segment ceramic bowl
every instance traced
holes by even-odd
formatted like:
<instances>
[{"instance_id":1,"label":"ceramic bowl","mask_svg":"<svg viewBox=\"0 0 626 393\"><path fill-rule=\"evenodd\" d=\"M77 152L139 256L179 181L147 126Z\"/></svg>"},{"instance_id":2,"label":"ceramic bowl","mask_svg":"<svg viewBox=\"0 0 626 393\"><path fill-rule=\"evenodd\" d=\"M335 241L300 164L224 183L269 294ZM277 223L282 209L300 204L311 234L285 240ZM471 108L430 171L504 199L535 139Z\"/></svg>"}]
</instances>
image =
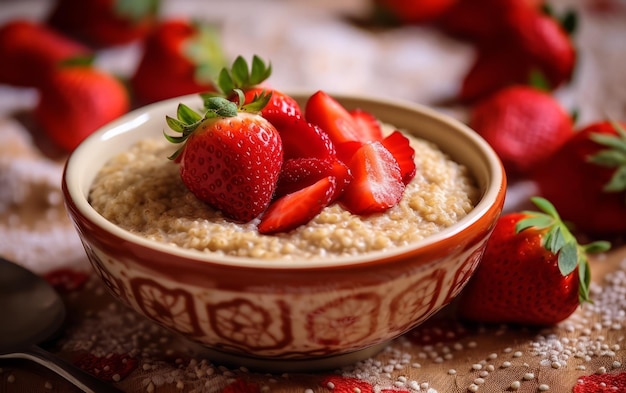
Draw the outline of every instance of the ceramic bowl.
<instances>
[{"instance_id":1,"label":"ceramic bowl","mask_svg":"<svg viewBox=\"0 0 626 393\"><path fill-rule=\"evenodd\" d=\"M501 163L488 144L462 123L426 107L410 103L351 96L333 95L348 108L359 107L373 113L381 120L436 144L454 160L468 167L475 178L481 195L475 208L457 223L439 233L409 246L352 257L291 262L220 256L177 248L145 239L120 228L99 215L90 205L87 198L94 177L105 162L138 140L150 136L160 136L166 128L165 115L174 115L179 102L199 106L198 96L187 96L154 104L129 113L91 135L68 158L63 177L63 191L68 212L76 227L92 266L114 296L150 319L208 348L216 358L254 367L273 364L293 370L297 368L334 367L372 356L391 340L414 328L451 301L461 290L477 267L487 240L502 209L505 195L506 179ZM293 95L302 102L308 95Z\"/></svg>"}]
</instances>

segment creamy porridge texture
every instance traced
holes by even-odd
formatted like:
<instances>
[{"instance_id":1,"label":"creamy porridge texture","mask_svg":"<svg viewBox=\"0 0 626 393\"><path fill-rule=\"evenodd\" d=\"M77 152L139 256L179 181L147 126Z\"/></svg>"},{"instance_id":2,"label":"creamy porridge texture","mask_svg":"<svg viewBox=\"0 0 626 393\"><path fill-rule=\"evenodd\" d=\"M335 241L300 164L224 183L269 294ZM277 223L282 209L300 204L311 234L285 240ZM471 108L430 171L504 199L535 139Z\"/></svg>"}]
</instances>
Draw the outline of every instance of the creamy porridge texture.
<instances>
[{"instance_id":1,"label":"creamy porridge texture","mask_svg":"<svg viewBox=\"0 0 626 393\"><path fill-rule=\"evenodd\" d=\"M384 213L368 216L353 215L335 203L327 207L312 221L290 232L273 235L260 235L256 229L257 220L242 224L228 221L220 213L194 197L180 180L178 165L166 158L176 148L163 138L142 140L106 164L95 179L90 192L90 204L107 219L125 229L150 239L192 249L223 254L268 259L288 259L354 255L411 243L438 232L456 222L472 210L478 197L478 192L466 168L454 162L430 143L411 137L411 144L415 151L417 174L407 187L401 202Z\"/></svg>"}]
</instances>

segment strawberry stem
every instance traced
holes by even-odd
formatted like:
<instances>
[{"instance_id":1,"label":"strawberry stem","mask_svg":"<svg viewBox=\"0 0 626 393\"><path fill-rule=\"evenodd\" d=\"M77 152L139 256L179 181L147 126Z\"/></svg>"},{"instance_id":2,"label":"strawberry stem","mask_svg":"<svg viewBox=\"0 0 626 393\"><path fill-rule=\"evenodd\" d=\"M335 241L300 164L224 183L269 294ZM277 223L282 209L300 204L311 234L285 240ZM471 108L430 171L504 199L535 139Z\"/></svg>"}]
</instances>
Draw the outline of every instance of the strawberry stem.
<instances>
[{"instance_id":1,"label":"strawberry stem","mask_svg":"<svg viewBox=\"0 0 626 393\"><path fill-rule=\"evenodd\" d=\"M252 61L251 68L242 56L238 56L233 63L230 69L224 67L218 76L217 85L219 89L224 96L228 96L236 89L240 89L244 90L259 85L271 75L272 69L271 64L267 64L258 56L254 54Z\"/></svg>"},{"instance_id":2,"label":"strawberry stem","mask_svg":"<svg viewBox=\"0 0 626 393\"><path fill-rule=\"evenodd\" d=\"M612 246L606 241L596 241L586 245L580 245L567 226L562 220L553 204L544 198L532 196L531 201L539 208L540 212L534 211L523 211L526 217L518 222L515 228L517 233L530 228L543 231L542 246L547 250L558 255L558 267L563 276L570 274L578 267L579 271L579 299L581 303L590 301L589 296L589 286L591 279L590 270L587 254L607 251Z\"/></svg>"}]
</instances>

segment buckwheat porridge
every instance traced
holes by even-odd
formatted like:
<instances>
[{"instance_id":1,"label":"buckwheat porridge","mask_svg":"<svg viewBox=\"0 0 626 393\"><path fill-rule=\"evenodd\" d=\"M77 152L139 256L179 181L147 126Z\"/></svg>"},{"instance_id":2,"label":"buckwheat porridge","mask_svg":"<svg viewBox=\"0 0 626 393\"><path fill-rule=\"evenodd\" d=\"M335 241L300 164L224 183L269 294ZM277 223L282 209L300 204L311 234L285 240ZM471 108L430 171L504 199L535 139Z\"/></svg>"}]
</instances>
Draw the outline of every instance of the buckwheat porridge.
<instances>
[{"instance_id":1,"label":"buckwheat porridge","mask_svg":"<svg viewBox=\"0 0 626 393\"><path fill-rule=\"evenodd\" d=\"M411 243L438 232L458 221L473 209L479 194L467 169L451 160L431 143L411 137L411 143L416 153L417 175L407 187L401 202L384 213L370 216L353 215L336 204L327 207L312 221L290 232L271 235L260 235L256 229L257 219L245 224L231 222L190 193L180 179L178 165L166 158L177 148L163 138L143 140L112 159L101 169L92 186L89 197L91 205L107 219L125 229L155 241L168 243L181 247L229 255L269 259L277 258L286 259L354 255Z\"/></svg>"}]
</instances>

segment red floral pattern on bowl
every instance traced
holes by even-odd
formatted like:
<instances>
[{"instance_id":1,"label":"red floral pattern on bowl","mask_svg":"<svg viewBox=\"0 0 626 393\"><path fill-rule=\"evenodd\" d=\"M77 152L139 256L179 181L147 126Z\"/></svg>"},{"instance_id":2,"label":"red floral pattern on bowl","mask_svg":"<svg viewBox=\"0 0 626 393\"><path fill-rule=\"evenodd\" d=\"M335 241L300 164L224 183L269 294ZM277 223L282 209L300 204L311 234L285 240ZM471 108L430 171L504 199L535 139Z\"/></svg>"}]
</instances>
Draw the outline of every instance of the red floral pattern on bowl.
<instances>
[{"instance_id":1,"label":"red floral pattern on bowl","mask_svg":"<svg viewBox=\"0 0 626 393\"><path fill-rule=\"evenodd\" d=\"M160 103L130 113L91 136L72 154L66 166L63 179L63 189L67 208L81 238L93 267L115 297L154 321L214 350L233 355L264 359L302 360L349 354L381 345L415 327L451 301L463 287L478 265L485 243L502 208L506 186L506 179L499 160L485 142L459 122L419 105L353 97L336 97L348 107L359 107L372 112L382 120L435 143L455 160L467 166L475 177L482 196L475 209L458 223L440 233L412 245L392 250L332 260L286 261L260 261L243 258L218 256L154 243L116 227L95 212L86 199L89 187L97 170L111 157L139 139L162 132L165 116L181 101L192 105L198 97L188 96Z\"/></svg>"}]
</instances>

